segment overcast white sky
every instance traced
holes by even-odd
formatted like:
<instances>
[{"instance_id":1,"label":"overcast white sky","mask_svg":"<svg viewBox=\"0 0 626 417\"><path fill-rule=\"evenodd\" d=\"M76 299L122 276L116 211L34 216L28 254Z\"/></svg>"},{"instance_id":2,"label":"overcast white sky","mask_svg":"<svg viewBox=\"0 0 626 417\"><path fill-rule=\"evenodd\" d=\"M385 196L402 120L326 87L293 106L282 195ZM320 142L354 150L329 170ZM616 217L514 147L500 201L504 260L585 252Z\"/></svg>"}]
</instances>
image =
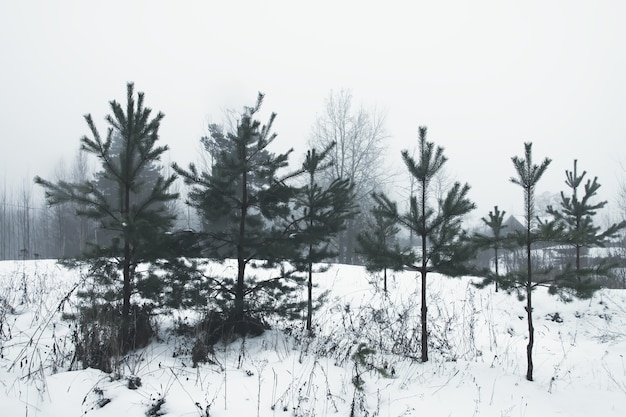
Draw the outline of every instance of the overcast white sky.
<instances>
[{"instance_id":1,"label":"overcast white sky","mask_svg":"<svg viewBox=\"0 0 626 417\"><path fill-rule=\"evenodd\" d=\"M80 137L88 132L82 115L91 113L103 132L110 99L124 102L127 80L146 93L146 104L155 111L165 112L160 138L171 147L170 159L185 164L197 160L200 137L206 133L207 121L221 122L223 109L253 104L258 90L267 94L263 110L279 113L274 127L279 136L274 152L296 147L293 163L298 162L313 123L331 90L351 89L357 104L374 105L386 112L390 157L399 158L399 151L415 146L418 126L429 126L429 139L446 149L448 173L472 186L470 197L479 205L474 214L483 217L496 204L511 214L521 211L522 191L508 181L514 172L510 157L523 154L523 142L532 141L536 161L548 156L554 159L537 192L563 190L566 171L577 157L579 165L603 184L599 195L615 207L618 181L626 179L626 52L626 2L622 1L360 1L168 1L0 1L0 177L12 182L39 175L50 178L61 157L70 161L78 150Z\"/></svg>"}]
</instances>

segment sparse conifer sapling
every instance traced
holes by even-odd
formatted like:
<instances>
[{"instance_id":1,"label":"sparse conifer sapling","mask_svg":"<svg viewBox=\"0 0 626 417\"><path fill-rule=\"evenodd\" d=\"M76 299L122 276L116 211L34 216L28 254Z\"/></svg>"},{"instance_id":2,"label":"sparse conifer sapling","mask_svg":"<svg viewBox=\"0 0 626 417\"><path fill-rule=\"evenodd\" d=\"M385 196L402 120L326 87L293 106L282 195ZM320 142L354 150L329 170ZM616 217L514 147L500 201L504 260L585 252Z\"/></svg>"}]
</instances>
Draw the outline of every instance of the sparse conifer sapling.
<instances>
[{"instance_id":1,"label":"sparse conifer sapling","mask_svg":"<svg viewBox=\"0 0 626 417\"><path fill-rule=\"evenodd\" d=\"M420 239L420 246L416 248L409 248L410 254L406 256L406 249L392 257L404 257L407 268L418 271L421 278L421 361L428 362L427 287L427 276L430 271L450 276L464 275L468 272L467 263L471 258L474 250L471 246L466 232L462 227L462 218L476 207L467 197L470 188L468 184L454 183L440 198L433 201L431 188L433 180L447 160L442 149L426 139L427 127L419 127L419 153L417 161L406 150L402 152L403 160L411 175L417 180L417 193L409 198L409 210L405 213L399 214L396 204L383 194L373 194L374 198L383 215L411 231Z\"/></svg>"},{"instance_id":2,"label":"sparse conifer sapling","mask_svg":"<svg viewBox=\"0 0 626 417\"><path fill-rule=\"evenodd\" d=\"M337 144L333 143L321 152L314 149L308 150L301 170L306 178L306 183L296 194L294 209L291 218L296 230L292 235L295 251L290 259L297 272L305 272L307 277L307 309L306 330L312 333L313 298L313 280L314 266L340 254L331 247L331 243L338 233L345 229L347 221L353 217L357 212L354 200L353 185L348 179L336 179L326 186L320 185L318 178L320 173L332 166L332 162L327 161L327 156Z\"/></svg>"},{"instance_id":3,"label":"sparse conifer sapling","mask_svg":"<svg viewBox=\"0 0 626 417\"><path fill-rule=\"evenodd\" d=\"M511 246L511 237L503 233L504 229L508 227L502 222L507 211L500 211L497 205L492 212L490 210L488 219L484 217L480 220L489 228L490 234L475 233L472 239L478 249L488 249L493 250L494 262L494 270L489 269L484 272L485 278L480 287L488 285L492 282L495 284L495 291L498 292L500 272L499 267L499 258L501 251Z\"/></svg>"},{"instance_id":4,"label":"sparse conifer sapling","mask_svg":"<svg viewBox=\"0 0 626 417\"><path fill-rule=\"evenodd\" d=\"M598 190L601 186L596 177L587 180L581 197L579 189L587 173L585 170L579 175L577 168L577 160L574 160L573 171L565 170L566 178L565 184L569 187L571 194L567 195L562 191L561 196L560 208L549 206L547 210L564 229L565 235L564 243L574 250L574 268L569 264L565 265L564 271L558 276L557 289L564 289L574 293L578 297L590 297L599 286L597 278L608 275L613 265L605 259L600 260L596 265L583 265L583 250L594 247L603 247L622 230L626 227L626 221L612 224L602 231L600 227L594 224L594 215L606 205L607 201L592 203L591 199L596 196Z\"/></svg>"},{"instance_id":5,"label":"sparse conifer sapling","mask_svg":"<svg viewBox=\"0 0 626 417\"><path fill-rule=\"evenodd\" d=\"M386 216L382 207L378 206L371 209L371 217L367 224L367 229L359 234L357 238L358 242L358 247L357 251L365 257L365 264L367 271L372 272L383 271L383 290L386 295L388 290L387 283L388 279L387 274L387 270L399 271L404 269L406 264L410 262L410 250L403 250L398 242L397 235L400 230L396 219Z\"/></svg>"}]
</instances>

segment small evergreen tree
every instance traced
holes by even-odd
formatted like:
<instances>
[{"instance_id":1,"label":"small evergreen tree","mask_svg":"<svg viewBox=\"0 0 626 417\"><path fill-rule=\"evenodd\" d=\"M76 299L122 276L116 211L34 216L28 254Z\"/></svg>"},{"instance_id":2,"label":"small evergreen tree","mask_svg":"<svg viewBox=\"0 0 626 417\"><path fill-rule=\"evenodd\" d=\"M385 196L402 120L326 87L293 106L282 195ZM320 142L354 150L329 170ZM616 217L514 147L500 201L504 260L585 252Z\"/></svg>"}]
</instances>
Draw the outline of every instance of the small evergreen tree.
<instances>
[{"instance_id":1,"label":"small evergreen tree","mask_svg":"<svg viewBox=\"0 0 626 417\"><path fill-rule=\"evenodd\" d=\"M338 179L334 180L325 188L320 185L316 176L322 171L330 167L332 163L325 160L336 143L332 144L319 153L314 148L308 151L301 171L307 176L307 182L300 190L295 200L294 208L298 214L293 217L299 219L296 223L298 232L293 235L297 244L297 252L291 260L297 271L307 273L307 311L306 330L312 333L313 297L312 293L314 266L338 255L337 251L331 248L331 243L338 233L345 229L347 220L353 217L357 211L354 204L353 186L349 180Z\"/></svg>"},{"instance_id":2,"label":"small evergreen tree","mask_svg":"<svg viewBox=\"0 0 626 417\"><path fill-rule=\"evenodd\" d=\"M372 217L368 222L368 229L358 235L358 252L364 255L366 269L370 272L374 272L383 271L383 288L385 295L388 291L387 284L387 270L399 271L404 269L405 265L410 263L410 251L407 250L403 251L396 237L400 230L395 218L387 217L382 207L378 206L371 210ZM398 211L393 202L393 211Z\"/></svg>"},{"instance_id":3,"label":"small evergreen tree","mask_svg":"<svg viewBox=\"0 0 626 417\"><path fill-rule=\"evenodd\" d=\"M526 307L529 338L527 346L527 372L526 377L528 381L533 381L533 368L532 351L534 343L534 330L532 310L532 290L541 283L533 281L533 273L531 252L533 244L539 241L550 239L550 231L554 229L549 225L545 227L536 219L534 197L537 184L551 162L550 158L545 158L540 165L534 165L532 158L532 143L528 142L525 146L525 159L514 156L512 160L518 177L511 177L511 182L523 188L524 196L525 230L524 235L519 238L526 251L526 270L512 273L507 275L503 282L507 289L512 287L523 288L526 301Z\"/></svg>"},{"instance_id":4,"label":"small evergreen tree","mask_svg":"<svg viewBox=\"0 0 626 417\"><path fill-rule=\"evenodd\" d=\"M266 150L277 136L271 130L276 114L271 115L268 123L262 126L255 118L262 104L264 94L259 94L256 105L245 108L234 130L224 135L220 129L211 129L211 136L203 140L205 147L210 148L214 158L212 166L200 172L193 163L187 171L174 163L173 168L192 187L188 195L188 203L197 209L205 225L202 244L208 253L221 259L233 258L237 260L237 272L235 278L221 277L210 279L224 303L235 332L245 334L251 330L250 325L258 327L258 319L254 325L250 320L253 314L265 311L275 311L280 308L280 299L293 292L294 288L283 280L283 276L258 281L246 275L247 267L255 260L265 261L269 267L284 259L284 249L290 230L279 226L281 219L287 218L290 212L290 203L296 192L295 188L288 185L278 177L278 172L287 166L287 159L291 152L275 155Z\"/></svg>"},{"instance_id":5,"label":"small evergreen tree","mask_svg":"<svg viewBox=\"0 0 626 417\"><path fill-rule=\"evenodd\" d=\"M481 220L489 229L491 233L487 235L480 233L476 233L472 238L478 249L485 249L483 248L493 249L494 257L494 264L495 270L492 275L490 268L485 274L486 278L480 285L481 287L491 284L491 282L495 282L495 291L498 292L499 278L499 251L510 246L510 238L501 232L508 226L503 223L505 211L500 212L498 206L495 206L493 211L489 211L489 218L482 217Z\"/></svg>"},{"instance_id":6,"label":"small evergreen tree","mask_svg":"<svg viewBox=\"0 0 626 417\"><path fill-rule=\"evenodd\" d=\"M626 227L626 221L610 225L606 230L602 231L600 227L594 225L593 217L607 204L607 200L593 204L590 200L595 197L600 186L595 176L593 180L588 179L584 186L584 193L580 199L578 189L585 177L586 171L579 175L577 169L577 160L574 160L574 166L573 171L566 170L566 179L565 184L571 189L571 195L567 196L561 191L560 211L549 205L548 213L552 215L556 221L564 226L567 237L565 243L574 249L575 263L573 271L568 265L565 272L559 276L558 285L562 288L566 288L574 292L578 297L589 297L600 285L593 279L602 276L607 276L612 265L604 261L593 267L584 267L581 263L581 252L584 248L599 247L604 247L608 240L617 236L620 231Z\"/></svg>"},{"instance_id":7,"label":"small evergreen tree","mask_svg":"<svg viewBox=\"0 0 626 417\"><path fill-rule=\"evenodd\" d=\"M435 272L451 276L462 275L469 270L464 266L471 257L473 251L468 243L467 235L461 224L463 217L476 207L467 197L470 185L455 182L435 206L430 198L431 182L447 160L441 147L435 147L434 143L426 140L427 127L419 127L419 160L412 158L406 150L402 152L403 159L410 173L417 181L418 194L410 197L410 210L404 214L398 214L396 205L383 194L375 194L374 198L386 217L395 219L402 225L412 231L420 239L421 247L406 259L415 260L406 266L419 272L421 277L421 361L428 362L427 291L427 273Z\"/></svg>"},{"instance_id":8,"label":"small evergreen tree","mask_svg":"<svg viewBox=\"0 0 626 417\"><path fill-rule=\"evenodd\" d=\"M157 146L158 130L164 116L161 112L151 119L151 109L144 106L144 94L140 92L135 96L133 83L127 83L127 102L125 108L115 100L110 102L112 113L105 118L109 126L106 138L102 138L90 114L84 116L93 137L84 136L81 140L81 149L96 156L102 166L101 178L105 178L111 185L110 193L99 188L97 180L85 180L78 182L59 181L54 183L37 176L35 182L44 187L46 199L50 206L69 202L76 203L77 215L97 221L99 230L109 232L111 239L107 242L100 242L89 247L86 260L91 266L91 270L100 283L105 285L104 298L108 301L118 301L118 294L115 286L119 270L122 271L121 297L122 301L120 337L123 351L131 347L131 297L136 289L137 279L136 266L142 262L149 262L158 258L167 232L172 226L175 217L165 209L164 203L176 199L179 195L168 190L177 177L173 175L166 178L159 174L154 174L154 181L147 185L142 176L147 168L158 161L163 153L167 151L167 146ZM117 150L113 153L112 146L114 137L118 138Z\"/></svg>"},{"instance_id":9,"label":"small evergreen tree","mask_svg":"<svg viewBox=\"0 0 626 417\"><path fill-rule=\"evenodd\" d=\"M595 193L599 186L596 180L587 182L585 198L578 200L576 190L585 175L578 176L575 163L574 172L566 171L568 186L574 190L571 199L562 195L562 213L549 206L547 211L554 216L551 221L542 221L535 214L534 193L538 182L552 161L546 157L539 166L532 162L532 143L525 143L525 158L512 157L517 176L511 178L511 182L521 186L524 191L525 231L516 233L516 243L525 249L526 267L516 271L509 271L499 278L503 289L517 292L521 300L525 298L529 337L527 347L527 380L532 381L534 368L532 353L534 342L533 306L532 293L537 287L547 287L551 294L560 294L566 302L571 294L585 298L590 296L600 287L588 277L592 275L599 275L605 271L602 267L594 268L566 267L564 271L554 271L554 267L538 268L533 264L532 250L539 243L567 244L581 248L587 245L600 245L626 225L619 224L610 226L605 233L598 234L599 229L592 225L591 217L597 209L605 204L590 205L588 201Z\"/></svg>"},{"instance_id":10,"label":"small evergreen tree","mask_svg":"<svg viewBox=\"0 0 626 417\"><path fill-rule=\"evenodd\" d=\"M332 167L321 173L321 183L328 184L337 179L350 180L354 188L355 200L360 212L347 222L346 229L339 233L335 240L334 244L339 252L339 262L353 264L359 261L355 257L358 232L362 229L364 222L362 216L366 214L372 203L369 198L372 192L389 180L384 167L384 161L387 135L385 127L385 116L374 108L368 109L354 106L352 93L348 90L335 91L331 91L326 100L324 108L312 127L309 143L312 148L324 149L332 143L337 143L328 158L333 162Z\"/></svg>"}]
</instances>

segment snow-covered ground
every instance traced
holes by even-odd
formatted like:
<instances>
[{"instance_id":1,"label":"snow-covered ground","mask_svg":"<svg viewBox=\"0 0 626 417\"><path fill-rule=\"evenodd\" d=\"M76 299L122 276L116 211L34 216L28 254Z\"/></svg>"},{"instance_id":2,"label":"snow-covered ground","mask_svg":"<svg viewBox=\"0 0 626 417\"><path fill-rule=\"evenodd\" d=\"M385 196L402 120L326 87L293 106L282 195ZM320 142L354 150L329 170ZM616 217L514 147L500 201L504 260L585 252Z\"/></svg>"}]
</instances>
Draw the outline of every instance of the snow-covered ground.
<instances>
[{"instance_id":1,"label":"snow-covered ground","mask_svg":"<svg viewBox=\"0 0 626 417\"><path fill-rule=\"evenodd\" d=\"M126 357L115 376L91 369L67 371L73 358L72 323L62 320L62 313L71 311L72 303L64 297L80 279L80 272L65 270L52 261L0 262L0 415L5 416L215 416L351 416L471 416L604 416L626 416L626 292L622 290L601 290L592 299L564 304L540 289L535 294L535 382L525 380L527 331L524 306L515 296L474 288L468 279L449 279L433 274L429 276L430 361L419 363L419 296L415 273L396 273L390 281L388 298L377 288L383 286L360 267L336 265L315 277L320 286L314 291L330 290L328 302L314 315L316 337L307 338L300 323L281 322L261 336L216 346L211 362L193 368L190 353L193 340L172 333L172 323L185 319L183 314L159 318L159 337L149 346ZM360 364L353 355L360 347L375 350ZM141 385L130 390L129 380Z\"/></svg>"}]
</instances>

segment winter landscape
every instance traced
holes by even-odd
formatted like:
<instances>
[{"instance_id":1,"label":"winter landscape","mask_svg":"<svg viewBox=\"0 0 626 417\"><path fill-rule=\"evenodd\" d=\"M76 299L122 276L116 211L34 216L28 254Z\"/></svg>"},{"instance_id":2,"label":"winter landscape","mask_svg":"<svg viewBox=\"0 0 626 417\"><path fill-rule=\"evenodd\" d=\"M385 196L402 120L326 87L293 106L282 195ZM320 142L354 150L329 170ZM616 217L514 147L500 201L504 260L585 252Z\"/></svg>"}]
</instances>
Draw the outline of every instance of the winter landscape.
<instances>
[{"instance_id":1,"label":"winter landscape","mask_svg":"<svg viewBox=\"0 0 626 417\"><path fill-rule=\"evenodd\" d=\"M443 148L428 140L426 126L420 126L414 157L406 149L401 155L412 182L399 205L382 190L393 188L376 173L371 143L350 116L338 125L336 117L322 119L331 132L351 130L344 135L321 134L299 164L289 165L289 153L272 153L274 113L263 124L257 117L264 98L263 93L228 126L212 124L202 142L208 163L163 166L161 157L169 148L157 144L162 112L154 115L132 83L127 84L126 106L111 100L105 138L89 114L84 117L91 134L81 137L81 152L95 157L99 170L70 180L33 178L44 194L46 208L31 220L29 211L5 203L2 219L3 256L13 256L0 262L0 379L3 408L10 416L125 415L130 416L419 416L554 416L623 415L626 410L626 299L623 262L625 220L600 226L597 214L608 202L596 199L601 184L579 169L576 159L556 203L543 208L535 199L536 186L552 159L533 160L531 141L524 143L524 156L514 156L512 184L521 188L525 213L519 222L496 206L471 230L466 219L476 207L469 197L470 184L448 181L442 168L447 161Z\"/></svg>"},{"instance_id":2,"label":"winter landscape","mask_svg":"<svg viewBox=\"0 0 626 417\"><path fill-rule=\"evenodd\" d=\"M301 321L281 321L258 337L239 338L216 344L207 361L194 367L191 352L195 337L179 330L196 319L191 311L175 311L157 317L158 333L149 345L125 355L111 374L74 364L73 323L62 318L75 307L75 288L84 278L79 270L68 270L51 260L0 262L0 402L3 416L244 416L515 416L623 416L626 411L626 291L602 289L590 299L565 303L539 289L535 294L535 380L529 383L524 376L527 335L524 306L515 296L490 288L476 289L469 277L450 279L432 273L428 295L431 349L430 362L421 363L417 352L419 321L419 289L415 272L397 272L389 280L388 296L383 295L380 276L357 266L334 265L317 276L316 294L329 290L327 301L314 315L315 337L308 337ZM236 263L209 264L219 273L234 272Z\"/></svg>"},{"instance_id":3,"label":"winter landscape","mask_svg":"<svg viewBox=\"0 0 626 417\"><path fill-rule=\"evenodd\" d=\"M106 2L0 2L0 132L0 415L12 417L110 416L461 417L626 416L626 156L624 152L626 2L525 1L373 2L350 0L307 3L289 1L177 2L110 0Z\"/></svg>"}]
</instances>

